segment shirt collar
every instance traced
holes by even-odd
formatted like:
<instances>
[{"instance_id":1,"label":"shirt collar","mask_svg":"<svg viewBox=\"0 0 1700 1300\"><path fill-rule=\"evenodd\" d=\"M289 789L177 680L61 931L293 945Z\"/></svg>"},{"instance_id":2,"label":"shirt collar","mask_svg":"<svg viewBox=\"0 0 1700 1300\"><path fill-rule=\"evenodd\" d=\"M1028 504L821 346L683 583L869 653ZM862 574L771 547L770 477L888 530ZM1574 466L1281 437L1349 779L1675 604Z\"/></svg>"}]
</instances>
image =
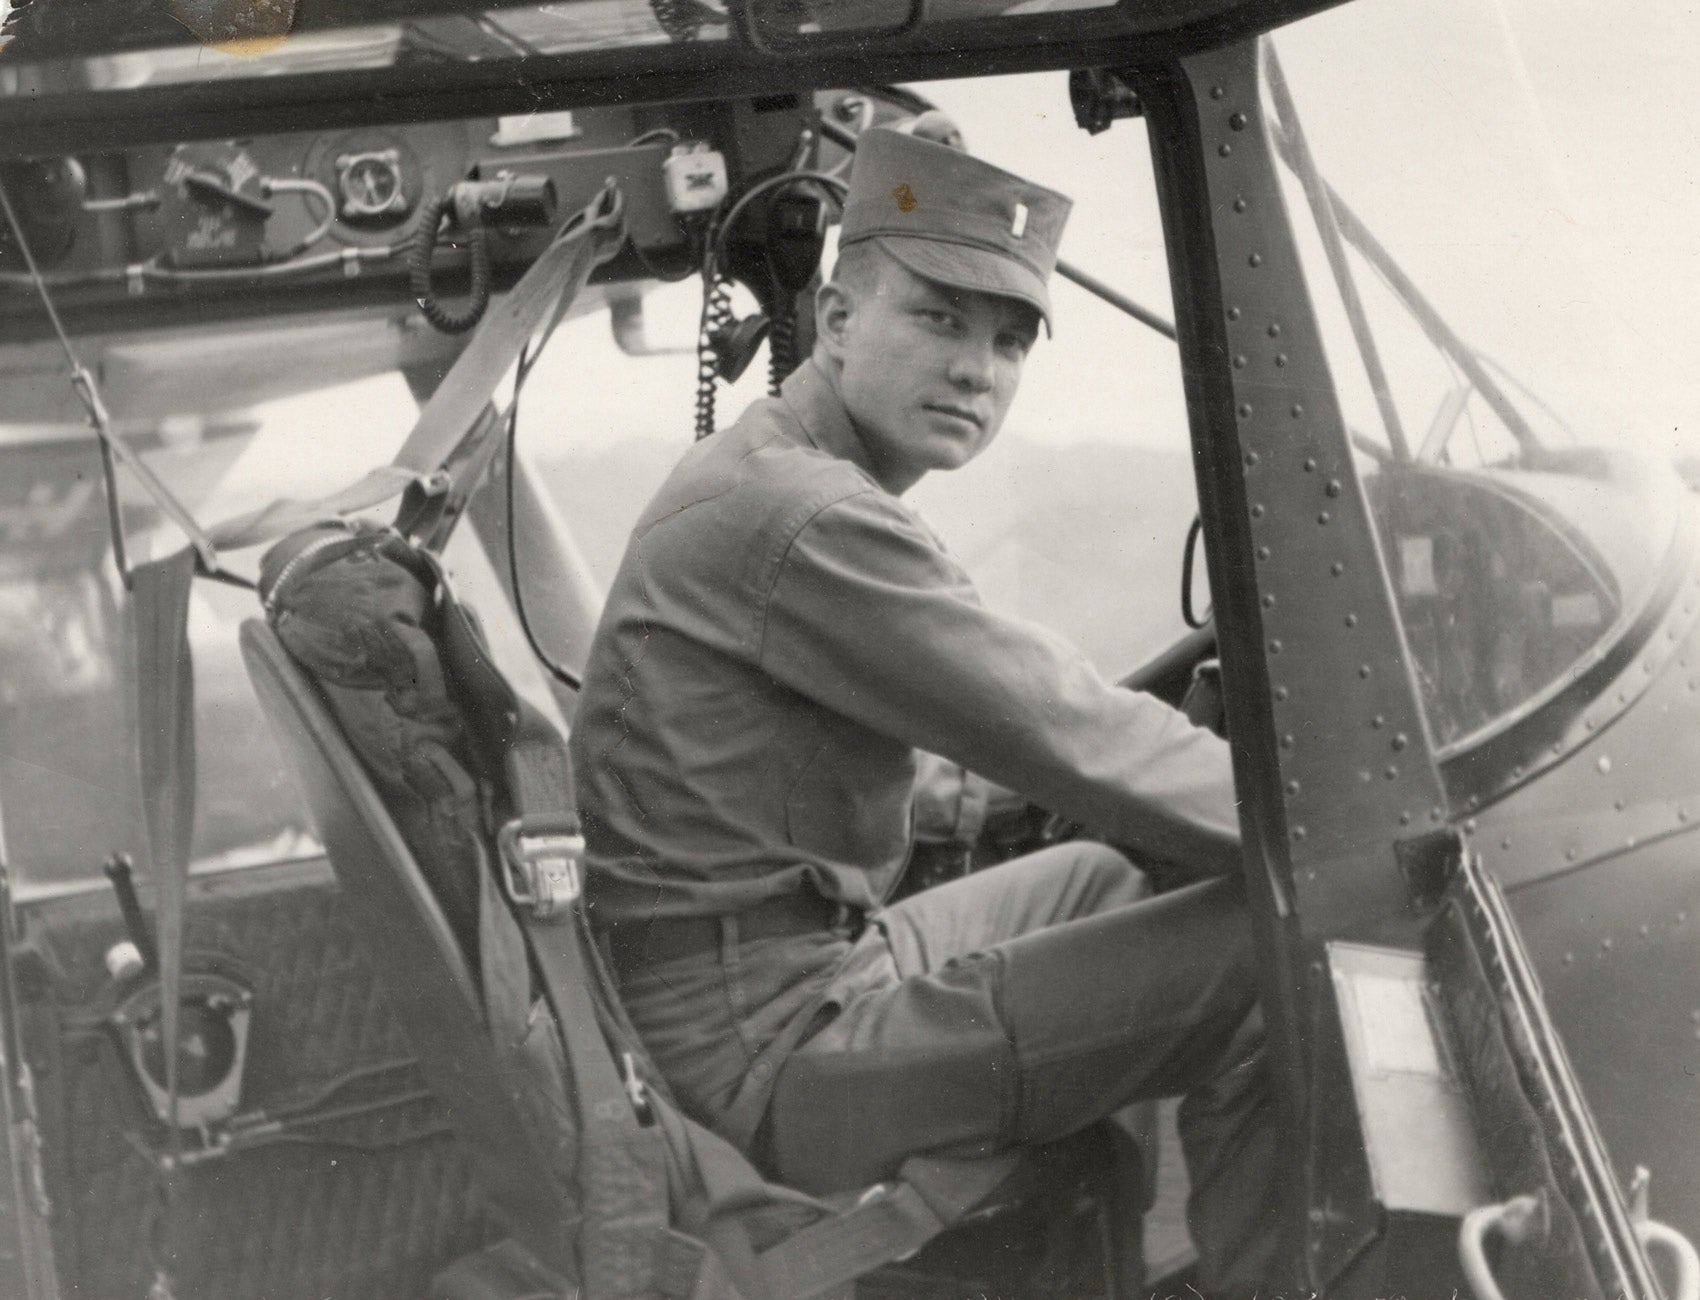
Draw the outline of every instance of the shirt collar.
<instances>
[{"instance_id":1,"label":"shirt collar","mask_svg":"<svg viewBox=\"0 0 1700 1300\"><path fill-rule=\"evenodd\" d=\"M799 423L808 442L820 451L855 464L878 483L871 459L840 397L827 375L812 357L802 363L781 385L781 398Z\"/></svg>"}]
</instances>

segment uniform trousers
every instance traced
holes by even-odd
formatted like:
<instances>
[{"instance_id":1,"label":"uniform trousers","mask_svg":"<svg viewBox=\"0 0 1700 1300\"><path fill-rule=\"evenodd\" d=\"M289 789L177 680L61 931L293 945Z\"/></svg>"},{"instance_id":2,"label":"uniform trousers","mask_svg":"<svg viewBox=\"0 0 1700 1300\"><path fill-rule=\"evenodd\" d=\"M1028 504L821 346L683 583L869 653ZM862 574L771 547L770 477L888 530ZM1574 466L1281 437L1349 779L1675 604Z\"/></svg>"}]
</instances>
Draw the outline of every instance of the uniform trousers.
<instances>
[{"instance_id":1,"label":"uniform trousers","mask_svg":"<svg viewBox=\"0 0 1700 1300\"><path fill-rule=\"evenodd\" d=\"M1250 1296L1277 1274L1277 1179L1281 1137L1256 1000L1252 942L1241 883L1220 878L1147 899L1144 875L1112 848L1084 842L1059 845L922 893L875 914L861 935L825 934L724 945L720 952L678 959L625 980L621 991L636 1026L684 1106L712 1126L755 1072L772 1071L772 1097L754 1152L778 1180L818 1193L859 1187L891 1176L905 1158L921 1152L967 1156L1063 1138L1133 1102L1180 1095L1179 1126L1191 1182L1187 1221L1200 1254L1200 1283L1208 1296ZM797 1040L795 1016L809 1017L800 1041L779 1063L762 1050L778 1039Z\"/></svg>"}]
</instances>

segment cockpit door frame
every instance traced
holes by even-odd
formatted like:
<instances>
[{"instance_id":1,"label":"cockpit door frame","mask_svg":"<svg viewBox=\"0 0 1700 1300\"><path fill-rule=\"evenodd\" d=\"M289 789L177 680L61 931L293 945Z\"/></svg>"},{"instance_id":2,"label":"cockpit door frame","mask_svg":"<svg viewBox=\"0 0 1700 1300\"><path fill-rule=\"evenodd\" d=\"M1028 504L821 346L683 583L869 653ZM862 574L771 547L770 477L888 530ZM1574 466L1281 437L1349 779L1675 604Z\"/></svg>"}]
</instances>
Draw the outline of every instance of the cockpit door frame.
<instances>
[{"instance_id":1,"label":"cockpit door frame","mask_svg":"<svg viewBox=\"0 0 1700 1300\"><path fill-rule=\"evenodd\" d=\"M1448 812L1380 549L1365 501L1281 190L1277 155L1264 117L1258 44L1246 41L1129 74L1145 108L1163 216L1247 853L1247 870L1267 979L1265 1000L1292 1101L1304 1114L1307 1029L1321 944L1335 939L1416 945L1415 922L1393 845L1443 825Z\"/></svg>"},{"instance_id":2,"label":"cockpit door frame","mask_svg":"<svg viewBox=\"0 0 1700 1300\"><path fill-rule=\"evenodd\" d=\"M1263 120L1257 44L1246 42L1133 74L1146 112L1169 251L1182 361L1247 843L1262 911L1308 941L1415 938L1391 845L1445 821L1446 806L1380 549L1353 463L1353 455L1280 189L1277 157Z\"/></svg>"},{"instance_id":3,"label":"cockpit door frame","mask_svg":"<svg viewBox=\"0 0 1700 1300\"><path fill-rule=\"evenodd\" d=\"M1379 1234L1367 1188L1346 1192L1335 1231L1327 1223L1338 1196L1327 1171L1353 1165L1347 1147L1363 1140L1353 1124L1337 1133L1318 1121L1342 1102L1337 1070L1329 946L1344 942L1421 949L1410 869L1420 837L1446 829L1448 808L1398 615L1288 215L1271 124L1265 120L1262 50L1247 40L1126 73L1144 106L1164 226L1241 816L1247 881L1263 979L1263 1006L1288 1111L1295 1173L1308 1170L1310 1184L1286 1223L1291 1262L1316 1283L1336 1274L1331 1239L1370 1242Z\"/></svg>"}]
</instances>

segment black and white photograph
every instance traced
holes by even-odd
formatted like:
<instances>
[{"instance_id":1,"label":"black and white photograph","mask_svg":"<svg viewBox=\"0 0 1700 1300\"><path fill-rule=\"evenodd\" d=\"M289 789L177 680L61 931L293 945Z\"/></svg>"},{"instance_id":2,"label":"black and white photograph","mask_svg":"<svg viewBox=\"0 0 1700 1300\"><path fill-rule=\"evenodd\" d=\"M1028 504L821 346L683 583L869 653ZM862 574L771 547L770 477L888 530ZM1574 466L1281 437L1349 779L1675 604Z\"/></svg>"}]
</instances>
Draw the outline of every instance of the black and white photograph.
<instances>
[{"instance_id":1,"label":"black and white photograph","mask_svg":"<svg viewBox=\"0 0 1700 1300\"><path fill-rule=\"evenodd\" d=\"M0 1300L1700 1300L1700 676L1700 9L1670 0L1619 8L1545 0L0 0Z\"/></svg>"}]
</instances>

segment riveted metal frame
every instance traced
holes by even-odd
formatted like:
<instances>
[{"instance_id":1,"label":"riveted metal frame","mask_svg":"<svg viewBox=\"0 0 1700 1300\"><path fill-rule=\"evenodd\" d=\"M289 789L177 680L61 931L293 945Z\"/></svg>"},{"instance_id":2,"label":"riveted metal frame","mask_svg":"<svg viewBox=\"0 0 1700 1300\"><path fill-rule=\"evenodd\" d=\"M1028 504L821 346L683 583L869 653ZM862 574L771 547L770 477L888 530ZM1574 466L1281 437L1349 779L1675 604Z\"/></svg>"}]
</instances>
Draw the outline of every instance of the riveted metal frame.
<instances>
[{"instance_id":1,"label":"riveted metal frame","mask_svg":"<svg viewBox=\"0 0 1700 1300\"><path fill-rule=\"evenodd\" d=\"M1249 837L1257 845L1276 910L1295 909L1307 941L1386 936L1407 913L1405 894L1389 845L1444 821L1446 806L1394 602L1289 223L1259 91L1257 46L1245 43L1185 59L1164 86L1151 121L1171 242L1177 313L1187 317L1182 346L1228 693Z\"/></svg>"},{"instance_id":2,"label":"riveted metal frame","mask_svg":"<svg viewBox=\"0 0 1700 1300\"><path fill-rule=\"evenodd\" d=\"M1258 648L1265 639L1251 557L1254 547L1234 426L1235 399L1227 359L1222 287L1203 154L1203 118L1187 68L1172 64L1127 73L1144 108L1167 247L1201 515L1210 556L1209 572L1238 795L1248 895L1252 901L1262 980L1262 1003L1291 1116L1306 1113L1309 1000L1294 901L1270 690ZM1255 52L1242 45L1206 62L1232 61L1223 71L1249 83L1246 98L1255 103Z\"/></svg>"},{"instance_id":3,"label":"riveted metal frame","mask_svg":"<svg viewBox=\"0 0 1700 1300\"><path fill-rule=\"evenodd\" d=\"M1257 44L1247 42L1127 73L1144 105L1165 231L1241 816L1247 884L1260 960L1261 1000L1292 1134L1294 1171L1308 1185L1284 1227L1294 1276L1326 1272L1327 1240L1317 1234L1332 1201L1319 1173L1339 1154L1311 1127L1320 1106L1316 1030L1326 992L1323 946L1331 940L1394 941L1417 947L1416 925L1393 844L1445 822L1444 797L1401 630L1283 200L1276 151L1262 111Z\"/></svg>"},{"instance_id":4,"label":"riveted metal frame","mask_svg":"<svg viewBox=\"0 0 1700 1300\"><path fill-rule=\"evenodd\" d=\"M1445 799L1385 566L1363 492L1283 196L1275 146L1263 112L1258 44L1247 41L1130 74L1146 111L1166 237L1241 811L1248 888L1261 958L1263 1006L1294 1132L1310 1135L1291 1155L1307 1189L1286 1226L1290 1265L1314 1281L1331 1279L1329 1217L1352 1219L1370 1207L1343 1203L1325 1174L1344 1155L1314 1124L1331 1100L1318 1030L1327 995L1323 945L1340 940L1394 941L1416 948L1416 922L1394 845L1446 822Z\"/></svg>"}]
</instances>

